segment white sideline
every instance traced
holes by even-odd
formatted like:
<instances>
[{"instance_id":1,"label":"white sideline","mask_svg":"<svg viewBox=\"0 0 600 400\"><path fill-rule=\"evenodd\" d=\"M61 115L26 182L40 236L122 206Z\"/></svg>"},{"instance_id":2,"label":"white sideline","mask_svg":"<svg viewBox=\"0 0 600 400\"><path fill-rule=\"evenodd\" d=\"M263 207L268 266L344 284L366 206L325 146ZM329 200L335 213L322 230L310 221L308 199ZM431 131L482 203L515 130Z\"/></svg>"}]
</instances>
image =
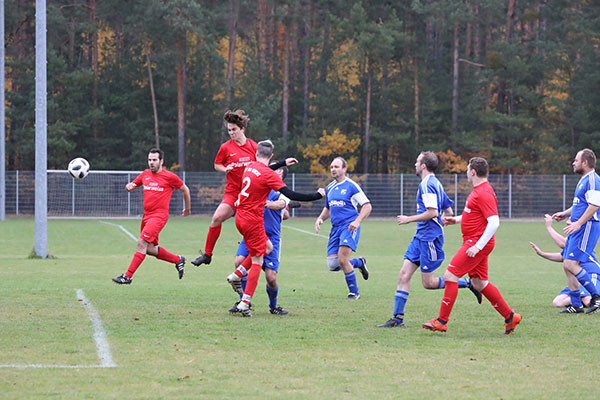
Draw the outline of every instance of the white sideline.
<instances>
[{"instance_id":1,"label":"white sideline","mask_svg":"<svg viewBox=\"0 0 600 400\"><path fill-rule=\"evenodd\" d=\"M80 300L83 306L87 311L94 329L94 338L100 363L96 365L91 364L77 365L43 364L0 364L0 368L14 368L18 369L35 368L48 368L71 369L96 368L111 368L117 366L112 359L109 346L103 326L98 313L94 306L87 299L81 289L76 289L77 298Z\"/></svg>"},{"instance_id":2,"label":"white sideline","mask_svg":"<svg viewBox=\"0 0 600 400\"><path fill-rule=\"evenodd\" d=\"M122 225L121 225L99 220L98 222L109 225L118 227L121 230L126 234L132 239L137 242L138 238L137 238L123 227Z\"/></svg>"},{"instance_id":3,"label":"white sideline","mask_svg":"<svg viewBox=\"0 0 600 400\"><path fill-rule=\"evenodd\" d=\"M288 226L287 226L284 224L282 224L282 227L300 232L314 236L320 237L323 238L328 239L328 236L321 235L319 234L301 229Z\"/></svg>"}]
</instances>

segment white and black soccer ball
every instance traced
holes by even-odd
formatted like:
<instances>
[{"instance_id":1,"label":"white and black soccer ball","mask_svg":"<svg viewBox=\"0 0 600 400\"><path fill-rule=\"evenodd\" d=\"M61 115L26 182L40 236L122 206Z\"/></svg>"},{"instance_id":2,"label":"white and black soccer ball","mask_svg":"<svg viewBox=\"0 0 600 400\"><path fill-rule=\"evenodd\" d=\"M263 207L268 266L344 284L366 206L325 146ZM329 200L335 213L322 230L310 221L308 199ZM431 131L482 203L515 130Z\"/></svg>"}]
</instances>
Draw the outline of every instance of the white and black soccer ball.
<instances>
[{"instance_id":1,"label":"white and black soccer ball","mask_svg":"<svg viewBox=\"0 0 600 400\"><path fill-rule=\"evenodd\" d=\"M81 179L85 178L88 174L90 169L90 165L88 161L83 158L79 157L70 161L68 168L69 173L72 177L77 179Z\"/></svg>"}]
</instances>

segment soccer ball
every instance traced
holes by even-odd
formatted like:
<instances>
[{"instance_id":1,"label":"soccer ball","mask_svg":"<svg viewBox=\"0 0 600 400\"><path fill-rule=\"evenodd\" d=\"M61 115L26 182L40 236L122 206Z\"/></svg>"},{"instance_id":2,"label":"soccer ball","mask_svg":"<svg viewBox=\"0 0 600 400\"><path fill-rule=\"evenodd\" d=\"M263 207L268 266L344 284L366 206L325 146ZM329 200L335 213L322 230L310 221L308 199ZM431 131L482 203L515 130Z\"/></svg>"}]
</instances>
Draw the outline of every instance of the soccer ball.
<instances>
[{"instance_id":1,"label":"soccer ball","mask_svg":"<svg viewBox=\"0 0 600 400\"><path fill-rule=\"evenodd\" d=\"M70 175L74 178L78 179L82 179L86 177L89 173L90 165L86 159L78 157L70 161L68 167L68 171Z\"/></svg>"}]
</instances>

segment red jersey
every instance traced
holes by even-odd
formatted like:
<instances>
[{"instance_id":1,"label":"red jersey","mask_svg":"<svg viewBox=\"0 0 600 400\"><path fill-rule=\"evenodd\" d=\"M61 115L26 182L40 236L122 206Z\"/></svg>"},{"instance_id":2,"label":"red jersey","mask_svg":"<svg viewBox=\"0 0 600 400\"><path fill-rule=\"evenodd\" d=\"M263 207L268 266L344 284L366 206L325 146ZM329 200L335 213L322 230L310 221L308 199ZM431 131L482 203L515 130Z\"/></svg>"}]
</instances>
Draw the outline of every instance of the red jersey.
<instances>
[{"instance_id":1,"label":"red jersey","mask_svg":"<svg viewBox=\"0 0 600 400\"><path fill-rule=\"evenodd\" d=\"M184 182L175 174L164 169L157 173L152 173L150 169L146 169L137 177L132 182L138 186L143 186L143 196L144 214L156 213L169 215L169 204L174 189L180 189Z\"/></svg>"},{"instance_id":2,"label":"red jersey","mask_svg":"<svg viewBox=\"0 0 600 400\"><path fill-rule=\"evenodd\" d=\"M238 198L238 205L236 215L236 222L238 218L245 223L254 222L262 226L264 225L264 209L266 201L271 190L277 191L286 186L279 175L268 166L260 162L251 162L244 170L242 178L242 183Z\"/></svg>"},{"instance_id":3,"label":"red jersey","mask_svg":"<svg viewBox=\"0 0 600 400\"><path fill-rule=\"evenodd\" d=\"M234 168L226 174L227 182L225 193L232 193L235 197L239 193L244 167L248 165L251 162L256 160L257 143L252 140L247 138L246 143L242 146L237 145L232 139L222 144L215 158L214 164L228 166L233 164Z\"/></svg>"},{"instance_id":4,"label":"red jersey","mask_svg":"<svg viewBox=\"0 0 600 400\"><path fill-rule=\"evenodd\" d=\"M475 187L468 197L462 214L461 227L464 241L471 239L477 241L482 235L488 223L487 218L491 216L498 215L496 195L490 183L486 181ZM494 244L494 235L488 243Z\"/></svg>"}]
</instances>

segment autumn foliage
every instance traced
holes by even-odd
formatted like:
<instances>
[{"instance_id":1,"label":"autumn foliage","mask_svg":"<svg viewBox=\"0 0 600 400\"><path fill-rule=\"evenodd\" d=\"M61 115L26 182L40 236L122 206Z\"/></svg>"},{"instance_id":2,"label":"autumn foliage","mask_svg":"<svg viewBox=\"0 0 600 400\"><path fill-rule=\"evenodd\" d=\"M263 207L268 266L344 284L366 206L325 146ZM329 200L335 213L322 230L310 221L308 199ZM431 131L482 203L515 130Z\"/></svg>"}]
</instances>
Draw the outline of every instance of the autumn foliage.
<instances>
[{"instance_id":1,"label":"autumn foliage","mask_svg":"<svg viewBox=\"0 0 600 400\"><path fill-rule=\"evenodd\" d=\"M347 162L349 172L353 171L358 159L357 151L361 142L361 138L349 139L346 135L341 133L339 129L335 129L331 135L324 131L317 144L304 146L299 146L299 148L305 158L310 160L310 173L324 174L328 173L329 165L334 158L340 156L344 157Z\"/></svg>"}]
</instances>

